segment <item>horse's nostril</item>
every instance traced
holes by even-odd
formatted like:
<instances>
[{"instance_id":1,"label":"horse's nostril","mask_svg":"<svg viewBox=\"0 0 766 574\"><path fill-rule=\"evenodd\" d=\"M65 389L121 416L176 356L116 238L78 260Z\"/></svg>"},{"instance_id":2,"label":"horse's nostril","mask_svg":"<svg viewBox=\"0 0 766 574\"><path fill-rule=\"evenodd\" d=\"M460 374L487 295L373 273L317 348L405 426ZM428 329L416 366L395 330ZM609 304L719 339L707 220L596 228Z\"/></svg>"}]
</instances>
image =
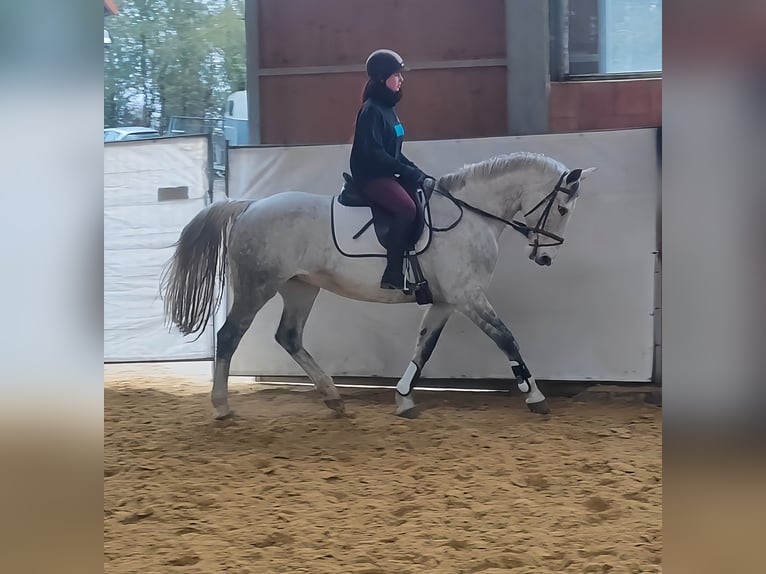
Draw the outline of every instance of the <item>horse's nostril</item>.
<instances>
[{"instance_id":1,"label":"horse's nostril","mask_svg":"<svg viewBox=\"0 0 766 574\"><path fill-rule=\"evenodd\" d=\"M552 261L551 260L550 256L546 255L542 255L539 259L539 263L542 265L546 266L550 266Z\"/></svg>"}]
</instances>

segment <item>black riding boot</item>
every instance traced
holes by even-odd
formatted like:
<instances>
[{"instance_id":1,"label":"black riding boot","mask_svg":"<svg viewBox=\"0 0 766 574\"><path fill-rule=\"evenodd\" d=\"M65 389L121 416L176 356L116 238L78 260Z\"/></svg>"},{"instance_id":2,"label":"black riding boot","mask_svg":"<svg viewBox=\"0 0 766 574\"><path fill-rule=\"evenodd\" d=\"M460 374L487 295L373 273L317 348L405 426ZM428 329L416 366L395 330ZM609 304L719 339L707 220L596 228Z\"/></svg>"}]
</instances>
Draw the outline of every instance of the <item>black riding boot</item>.
<instances>
[{"instance_id":1,"label":"black riding boot","mask_svg":"<svg viewBox=\"0 0 766 574\"><path fill-rule=\"evenodd\" d=\"M404 276L403 271L404 255L406 248L407 239L406 235L410 229L411 222L404 220L396 220L392 225L389 234L389 238L387 252L387 265L382 277L380 287L384 289L393 289L404 290Z\"/></svg>"}]
</instances>

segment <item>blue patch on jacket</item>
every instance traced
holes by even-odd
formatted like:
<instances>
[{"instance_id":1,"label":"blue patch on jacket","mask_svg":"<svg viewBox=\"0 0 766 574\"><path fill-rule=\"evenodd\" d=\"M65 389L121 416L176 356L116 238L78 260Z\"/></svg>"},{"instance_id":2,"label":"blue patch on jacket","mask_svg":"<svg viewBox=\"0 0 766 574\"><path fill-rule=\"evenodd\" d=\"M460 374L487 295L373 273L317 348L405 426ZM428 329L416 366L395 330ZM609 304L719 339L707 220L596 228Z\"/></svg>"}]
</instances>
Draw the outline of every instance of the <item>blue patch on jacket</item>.
<instances>
[{"instance_id":1,"label":"blue patch on jacket","mask_svg":"<svg viewBox=\"0 0 766 574\"><path fill-rule=\"evenodd\" d=\"M404 132L404 127L401 123L397 123L394 127L394 130L397 136L397 137L401 137L404 135L405 131Z\"/></svg>"}]
</instances>

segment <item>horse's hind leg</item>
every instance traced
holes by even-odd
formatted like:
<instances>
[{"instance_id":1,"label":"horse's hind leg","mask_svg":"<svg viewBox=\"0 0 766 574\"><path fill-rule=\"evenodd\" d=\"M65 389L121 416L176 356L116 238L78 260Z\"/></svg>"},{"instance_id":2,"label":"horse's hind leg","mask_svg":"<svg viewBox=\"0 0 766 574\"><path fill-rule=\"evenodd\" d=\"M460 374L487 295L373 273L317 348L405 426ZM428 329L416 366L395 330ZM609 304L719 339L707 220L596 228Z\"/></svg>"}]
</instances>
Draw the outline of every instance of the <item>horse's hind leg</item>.
<instances>
[{"instance_id":1,"label":"horse's hind leg","mask_svg":"<svg viewBox=\"0 0 766 574\"><path fill-rule=\"evenodd\" d=\"M520 388L526 395L525 401L530 411L540 414L549 414L549 408L546 398L538 388L534 379L529 372L520 354L518 345L510 331L499 317L482 291L474 292L466 297L464 303L458 306L459 311L479 327L484 333L488 335L515 365L513 365L513 371Z\"/></svg>"},{"instance_id":2,"label":"horse's hind leg","mask_svg":"<svg viewBox=\"0 0 766 574\"><path fill-rule=\"evenodd\" d=\"M217 334L216 356L213 385L211 397L215 412L215 419L222 419L230 417L233 413L229 407L228 400L228 379L231 359L242 338L258 312L276 293L276 289L262 288L235 294L234 300L225 322Z\"/></svg>"},{"instance_id":3,"label":"horse's hind leg","mask_svg":"<svg viewBox=\"0 0 766 574\"><path fill-rule=\"evenodd\" d=\"M435 304L430 306L424 314L421 322L417 344L410 364L396 386L396 415L406 418L416 418L419 414L415 404L412 391L426 363L429 359L448 320L454 309L453 305L441 304Z\"/></svg>"},{"instance_id":4,"label":"horse's hind leg","mask_svg":"<svg viewBox=\"0 0 766 574\"><path fill-rule=\"evenodd\" d=\"M306 322L320 289L296 279L292 279L280 287L279 291L284 301L284 307L280 323L275 335L276 340L291 356L306 373L321 395L326 405L340 416L346 416L345 407L337 388L329 375L325 373L303 346L303 333Z\"/></svg>"}]
</instances>

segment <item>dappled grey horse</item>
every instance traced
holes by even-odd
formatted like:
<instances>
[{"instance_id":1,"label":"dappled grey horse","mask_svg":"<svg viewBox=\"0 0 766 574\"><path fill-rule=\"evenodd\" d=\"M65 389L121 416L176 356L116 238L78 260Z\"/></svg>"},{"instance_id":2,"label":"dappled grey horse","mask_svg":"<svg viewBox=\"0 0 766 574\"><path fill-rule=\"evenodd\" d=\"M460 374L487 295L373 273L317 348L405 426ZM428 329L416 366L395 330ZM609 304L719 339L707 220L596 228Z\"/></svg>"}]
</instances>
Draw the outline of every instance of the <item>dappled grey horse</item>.
<instances>
[{"instance_id":1,"label":"dappled grey horse","mask_svg":"<svg viewBox=\"0 0 766 574\"><path fill-rule=\"evenodd\" d=\"M232 415L228 402L228 380L231 357L259 310L278 292L285 303L275 339L307 373L329 408L344 416L345 406L334 383L302 345L304 326L321 288L347 298L378 303L415 303L415 295L379 288L379 281L386 260L379 258L349 258L342 255L334 243L331 228L331 197L301 192L283 192L260 200L216 202L200 211L182 231L173 257L163 272L162 287L166 318L186 335L202 331L219 304L227 278L234 294L225 323L218 332L212 398L216 419ZM423 315L413 357L396 386L396 414L405 417L418 416L412 391L450 316L456 309L488 335L510 360L514 378L531 412L547 414L550 409L521 356L514 336L496 313L485 294L497 262L500 235L508 225L528 236L529 259L542 266L550 265L555 258L579 194L580 182L596 168L570 170L552 158L537 154L513 153L467 166L438 180L430 202L432 226L450 230L434 231L430 247L418 257L434 299ZM524 221L512 220L520 212Z\"/></svg>"}]
</instances>

